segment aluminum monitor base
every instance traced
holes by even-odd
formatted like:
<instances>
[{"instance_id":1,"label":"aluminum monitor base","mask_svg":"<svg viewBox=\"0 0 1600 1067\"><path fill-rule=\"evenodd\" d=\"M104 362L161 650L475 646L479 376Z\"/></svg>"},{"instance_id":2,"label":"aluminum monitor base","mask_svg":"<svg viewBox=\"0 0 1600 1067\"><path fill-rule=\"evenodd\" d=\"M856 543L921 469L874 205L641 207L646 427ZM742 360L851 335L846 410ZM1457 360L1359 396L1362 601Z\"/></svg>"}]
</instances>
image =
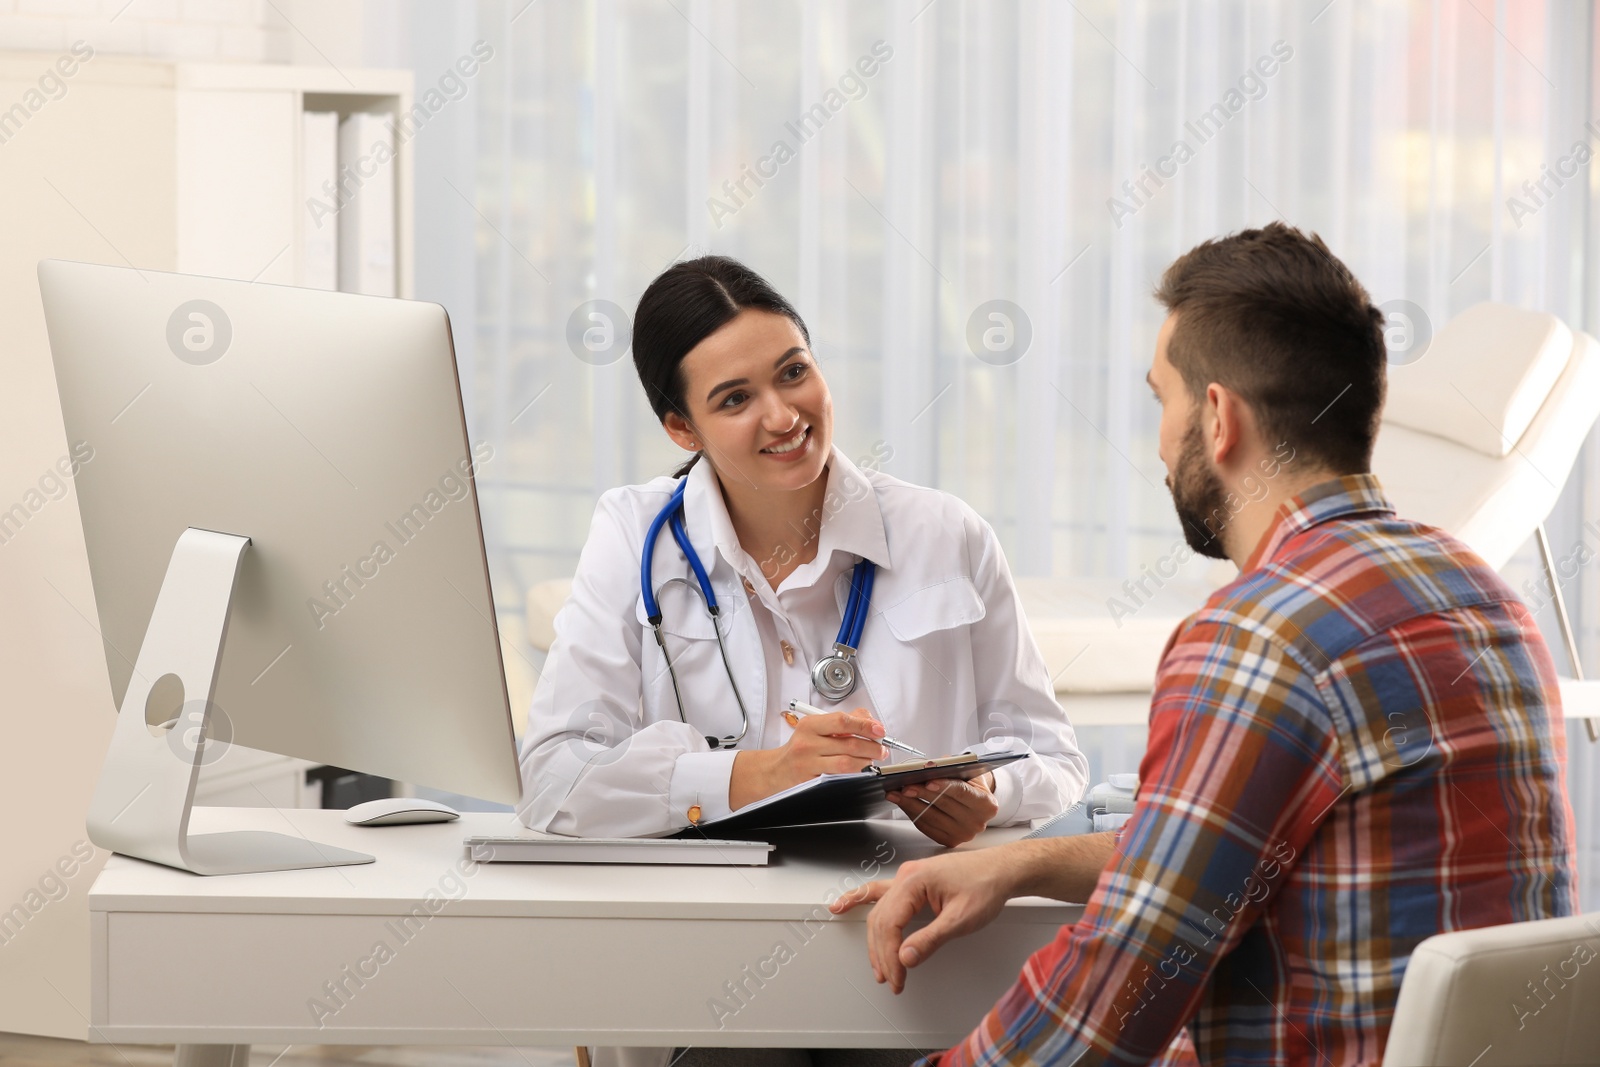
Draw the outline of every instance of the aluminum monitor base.
<instances>
[{"instance_id":1,"label":"aluminum monitor base","mask_svg":"<svg viewBox=\"0 0 1600 1067\"><path fill-rule=\"evenodd\" d=\"M299 869L373 862L371 855L262 830L188 835L194 793L212 719L217 671L225 640L235 580L248 537L189 528L177 540L117 718L112 742L87 815L89 839L104 849L204 875ZM172 699L183 709L159 725L147 724L148 715L168 716Z\"/></svg>"}]
</instances>

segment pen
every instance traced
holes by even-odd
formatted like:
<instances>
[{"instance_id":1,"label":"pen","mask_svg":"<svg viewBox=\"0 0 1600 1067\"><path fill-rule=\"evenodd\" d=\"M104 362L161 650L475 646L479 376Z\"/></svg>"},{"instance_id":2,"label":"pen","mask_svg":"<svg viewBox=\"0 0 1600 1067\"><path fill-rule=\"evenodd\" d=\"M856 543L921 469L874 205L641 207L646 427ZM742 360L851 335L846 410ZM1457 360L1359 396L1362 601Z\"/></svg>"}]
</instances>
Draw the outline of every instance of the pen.
<instances>
[{"instance_id":1,"label":"pen","mask_svg":"<svg viewBox=\"0 0 1600 1067\"><path fill-rule=\"evenodd\" d=\"M784 720L792 727L797 725L798 717L827 714L821 709L799 700L790 700L789 710L783 713ZM926 754L915 748L887 736L880 738L865 737L861 735L852 735L863 740L872 741L907 752L914 756L927 759Z\"/></svg>"}]
</instances>

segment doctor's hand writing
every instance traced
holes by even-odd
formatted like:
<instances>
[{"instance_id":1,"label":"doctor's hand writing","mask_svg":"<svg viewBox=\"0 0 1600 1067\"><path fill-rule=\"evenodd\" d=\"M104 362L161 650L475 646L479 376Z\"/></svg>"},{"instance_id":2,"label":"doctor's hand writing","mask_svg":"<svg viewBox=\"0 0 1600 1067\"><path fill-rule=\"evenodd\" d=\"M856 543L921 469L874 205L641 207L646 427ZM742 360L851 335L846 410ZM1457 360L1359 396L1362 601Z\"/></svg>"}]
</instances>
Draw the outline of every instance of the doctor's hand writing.
<instances>
[{"instance_id":1,"label":"doctor's hand writing","mask_svg":"<svg viewBox=\"0 0 1600 1067\"><path fill-rule=\"evenodd\" d=\"M837 712L795 718L791 737L778 748L739 751L734 759L729 786L729 805L734 810L825 773L845 773L862 771L873 761L887 758L888 750L876 742L853 736L883 737L885 728L862 709L851 712Z\"/></svg>"},{"instance_id":2,"label":"doctor's hand writing","mask_svg":"<svg viewBox=\"0 0 1600 1067\"><path fill-rule=\"evenodd\" d=\"M954 847L975 838L999 812L999 806L993 792L993 773L988 773L970 782L958 780L935 780L887 794L887 799L899 807L927 837L947 847Z\"/></svg>"},{"instance_id":3,"label":"doctor's hand writing","mask_svg":"<svg viewBox=\"0 0 1600 1067\"><path fill-rule=\"evenodd\" d=\"M1019 871L1004 848L945 854L930 859L903 863L892 881L874 881L845 894L828 906L834 914L841 914L863 904L877 902L867 919L869 960L877 983L887 982L897 995L904 989L907 968L917 966L950 939L972 933L996 918L1007 899L1015 894ZM928 925L903 939L903 928L924 908L932 909L935 917Z\"/></svg>"}]
</instances>

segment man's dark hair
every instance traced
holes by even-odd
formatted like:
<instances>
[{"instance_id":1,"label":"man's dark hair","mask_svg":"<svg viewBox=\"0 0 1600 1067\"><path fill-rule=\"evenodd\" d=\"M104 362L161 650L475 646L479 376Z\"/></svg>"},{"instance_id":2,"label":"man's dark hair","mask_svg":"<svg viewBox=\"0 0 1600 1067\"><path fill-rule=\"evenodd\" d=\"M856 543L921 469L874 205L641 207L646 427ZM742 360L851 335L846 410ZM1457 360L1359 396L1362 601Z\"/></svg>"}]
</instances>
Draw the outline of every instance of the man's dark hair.
<instances>
[{"instance_id":1,"label":"man's dark hair","mask_svg":"<svg viewBox=\"0 0 1600 1067\"><path fill-rule=\"evenodd\" d=\"M1177 320L1166 353L1194 398L1201 399L1213 381L1234 391L1248 403L1270 445L1285 441L1310 462L1335 474L1368 472L1385 394L1386 354L1382 333L1384 317L1361 284L1317 236L1274 221L1262 227L1203 242L1169 265L1154 295Z\"/></svg>"}]
</instances>

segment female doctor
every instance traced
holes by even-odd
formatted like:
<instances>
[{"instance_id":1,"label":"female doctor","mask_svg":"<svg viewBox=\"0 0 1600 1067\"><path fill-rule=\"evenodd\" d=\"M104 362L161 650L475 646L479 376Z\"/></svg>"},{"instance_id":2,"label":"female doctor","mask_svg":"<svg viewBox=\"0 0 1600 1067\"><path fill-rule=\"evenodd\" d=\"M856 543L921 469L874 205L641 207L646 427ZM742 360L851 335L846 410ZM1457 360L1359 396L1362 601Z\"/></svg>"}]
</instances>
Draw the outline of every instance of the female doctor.
<instances>
[{"instance_id":1,"label":"female doctor","mask_svg":"<svg viewBox=\"0 0 1600 1067\"><path fill-rule=\"evenodd\" d=\"M909 757L880 743L885 736L933 756L1011 750L1031 753L974 781L937 781L889 796L926 836L949 847L970 840L986 826L1054 815L1077 801L1086 789L1087 766L1023 616L1005 558L992 528L959 499L855 464L833 445L832 399L797 311L758 275L732 259L713 256L675 264L651 283L639 302L632 340L635 368L668 437L694 455L677 474L602 495L532 705L520 761L524 787L519 817L534 830L585 836L643 836L706 822L823 773L859 771L874 761ZM793 698L828 712L799 719L785 715Z\"/></svg>"}]
</instances>

